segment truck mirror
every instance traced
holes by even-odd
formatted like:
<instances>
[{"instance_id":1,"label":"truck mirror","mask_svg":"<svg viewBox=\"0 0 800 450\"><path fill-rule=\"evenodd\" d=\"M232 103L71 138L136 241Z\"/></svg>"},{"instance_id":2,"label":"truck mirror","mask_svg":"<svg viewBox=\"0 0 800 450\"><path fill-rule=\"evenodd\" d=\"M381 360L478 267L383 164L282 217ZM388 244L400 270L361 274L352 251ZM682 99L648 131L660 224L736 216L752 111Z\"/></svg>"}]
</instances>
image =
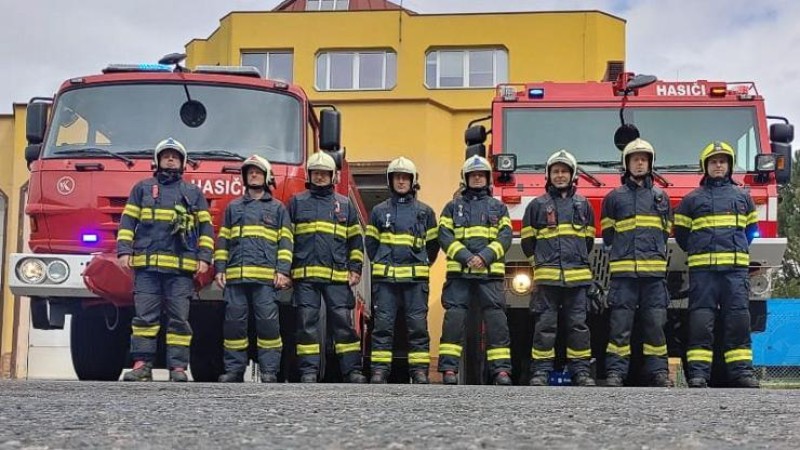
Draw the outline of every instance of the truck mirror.
<instances>
[{"instance_id":1,"label":"truck mirror","mask_svg":"<svg viewBox=\"0 0 800 450\"><path fill-rule=\"evenodd\" d=\"M476 125L468 128L465 132L465 142L467 146L471 146L477 144L482 144L486 142L487 136L487 132L485 127L481 125Z\"/></svg>"},{"instance_id":2,"label":"truck mirror","mask_svg":"<svg viewBox=\"0 0 800 450\"><path fill-rule=\"evenodd\" d=\"M614 143L617 148L622 152L627 144L640 137L640 133L638 129L635 125L631 124L623 124L615 131L614 136Z\"/></svg>"},{"instance_id":3,"label":"truck mirror","mask_svg":"<svg viewBox=\"0 0 800 450\"><path fill-rule=\"evenodd\" d=\"M627 84L627 90L632 91L645 87L657 81L657 77L652 75L636 75L630 79Z\"/></svg>"},{"instance_id":4,"label":"truck mirror","mask_svg":"<svg viewBox=\"0 0 800 450\"><path fill-rule=\"evenodd\" d=\"M793 141L794 134L793 125L788 123L775 123L770 126L770 141L775 142L789 144Z\"/></svg>"},{"instance_id":5,"label":"truck mirror","mask_svg":"<svg viewBox=\"0 0 800 450\"><path fill-rule=\"evenodd\" d=\"M486 156L486 146L481 143L477 143L479 144L467 145L465 159L468 159L476 155L485 158Z\"/></svg>"},{"instance_id":6,"label":"truck mirror","mask_svg":"<svg viewBox=\"0 0 800 450\"><path fill-rule=\"evenodd\" d=\"M34 102L27 105L26 120L26 137L29 145L41 144L43 142L46 131L49 105L47 103L39 102Z\"/></svg>"},{"instance_id":7,"label":"truck mirror","mask_svg":"<svg viewBox=\"0 0 800 450\"><path fill-rule=\"evenodd\" d=\"M341 148L341 117L340 112L332 109L325 109L320 112L320 131L319 129L320 148L329 152L335 152Z\"/></svg>"},{"instance_id":8,"label":"truck mirror","mask_svg":"<svg viewBox=\"0 0 800 450\"><path fill-rule=\"evenodd\" d=\"M25 160L26 158L28 168L30 168L31 164L35 161L39 159L41 153L41 149L42 145L40 144L30 144L25 149Z\"/></svg>"},{"instance_id":9,"label":"truck mirror","mask_svg":"<svg viewBox=\"0 0 800 450\"><path fill-rule=\"evenodd\" d=\"M345 149L341 149L336 151L325 151L326 154L332 157L335 163L337 170L342 170L344 160L345 156Z\"/></svg>"},{"instance_id":10,"label":"truck mirror","mask_svg":"<svg viewBox=\"0 0 800 450\"><path fill-rule=\"evenodd\" d=\"M791 180L792 168L792 154L791 145L787 143L775 142L771 142L771 150L776 159L775 164L775 174L776 182L780 185L788 184Z\"/></svg>"}]
</instances>

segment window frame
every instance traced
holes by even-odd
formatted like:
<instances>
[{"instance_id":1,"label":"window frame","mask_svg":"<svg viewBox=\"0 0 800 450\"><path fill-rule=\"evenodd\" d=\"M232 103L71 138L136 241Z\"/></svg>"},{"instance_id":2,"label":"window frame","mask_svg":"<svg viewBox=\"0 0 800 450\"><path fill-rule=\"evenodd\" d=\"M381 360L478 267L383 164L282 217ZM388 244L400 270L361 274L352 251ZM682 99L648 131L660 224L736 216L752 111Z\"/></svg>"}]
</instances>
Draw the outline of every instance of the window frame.
<instances>
[{"instance_id":1,"label":"window frame","mask_svg":"<svg viewBox=\"0 0 800 450\"><path fill-rule=\"evenodd\" d=\"M314 89L319 92L342 92L365 91L390 91L395 89L397 85L397 52L393 49L360 49L358 50L323 50L318 52L315 56ZM345 54L352 55L351 68L351 73L352 87L348 88L331 88L331 56L336 54L340 55ZM382 56L381 77L381 87L361 87L361 55L378 55ZM389 85L387 77L388 73L389 61L388 55L394 55L394 69L393 84ZM324 79L324 89L320 84L319 74L320 68L320 61L323 56L326 57Z\"/></svg>"},{"instance_id":2,"label":"window frame","mask_svg":"<svg viewBox=\"0 0 800 450\"><path fill-rule=\"evenodd\" d=\"M264 55L266 60L265 67L265 73L262 73L262 78L290 83L294 83L294 51L291 49L272 49L268 50L240 50L240 66L244 67L243 60L246 55ZM270 64L270 55L287 55L291 56L291 62L290 71L291 79L287 80L282 80L275 78L269 78Z\"/></svg>"},{"instance_id":3,"label":"window frame","mask_svg":"<svg viewBox=\"0 0 800 450\"><path fill-rule=\"evenodd\" d=\"M333 9L329 10L323 8L322 10L323 0L306 0L305 11L310 11L314 12L321 11L344 11L349 10L350 0L329 0L333 2ZM342 8L337 7L341 4L345 6ZM316 8L310 8L311 5L316 5Z\"/></svg>"},{"instance_id":4,"label":"window frame","mask_svg":"<svg viewBox=\"0 0 800 450\"><path fill-rule=\"evenodd\" d=\"M424 57L423 74L424 86L430 90L476 89L495 89L497 85L508 82L509 65L508 48L501 46L494 47L470 47L448 48L431 48L426 51ZM485 52L492 51L492 76L493 84L485 86L470 86L470 54L474 52ZM461 53L462 57L462 86L441 86L441 54L444 53ZM434 79L435 85L429 84L428 76L429 56L434 53L436 54ZM503 52L505 55L505 79L501 80L498 77L498 52Z\"/></svg>"}]
</instances>

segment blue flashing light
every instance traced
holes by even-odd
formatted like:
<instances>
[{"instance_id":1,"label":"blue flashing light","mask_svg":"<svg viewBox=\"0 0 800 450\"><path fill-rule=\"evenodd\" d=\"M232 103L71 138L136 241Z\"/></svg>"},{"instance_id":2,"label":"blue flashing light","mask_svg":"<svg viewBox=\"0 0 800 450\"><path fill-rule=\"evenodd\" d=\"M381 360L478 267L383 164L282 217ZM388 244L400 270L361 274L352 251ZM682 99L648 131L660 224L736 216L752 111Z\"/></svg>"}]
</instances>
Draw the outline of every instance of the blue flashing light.
<instances>
[{"instance_id":1,"label":"blue flashing light","mask_svg":"<svg viewBox=\"0 0 800 450\"><path fill-rule=\"evenodd\" d=\"M82 242L85 243L96 243L99 241L99 237L97 234L91 233L84 233L86 234L82 234Z\"/></svg>"},{"instance_id":2,"label":"blue flashing light","mask_svg":"<svg viewBox=\"0 0 800 450\"><path fill-rule=\"evenodd\" d=\"M755 238L759 238L760 236L760 232L761 231L757 230L753 232L753 237Z\"/></svg>"},{"instance_id":3,"label":"blue flashing light","mask_svg":"<svg viewBox=\"0 0 800 450\"><path fill-rule=\"evenodd\" d=\"M528 91L528 98L531 99L542 99L544 96L545 90L542 88L529 88Z\"/></svg>"},{"instance_id":4,"label":"blue flashing light","mask_svg":"<svg viewBox=\"0 0 800 450\"><path fill-rule=\"evenodd\" d=\"M172 70L172 67L168 65L147 63L143 63L138 65L138 69L142 71L163 72L168 72Z\"/></svg>"}]
</instances>

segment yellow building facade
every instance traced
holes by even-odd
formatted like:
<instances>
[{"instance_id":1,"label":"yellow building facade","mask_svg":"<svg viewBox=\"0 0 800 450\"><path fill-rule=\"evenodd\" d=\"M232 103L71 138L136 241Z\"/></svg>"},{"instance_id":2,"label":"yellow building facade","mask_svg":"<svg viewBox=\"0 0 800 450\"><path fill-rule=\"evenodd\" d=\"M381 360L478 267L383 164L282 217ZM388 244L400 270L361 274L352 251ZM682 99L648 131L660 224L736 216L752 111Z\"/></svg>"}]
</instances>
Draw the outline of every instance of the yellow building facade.
<instances>
[{"instance_id":1,"label":"yellow building facade","mask_svg":"<svg viewBox=\"0 0 800 450\"><path fill-rule=\"evenodd\" d=\"M188 68L199 64L239 65L260 59L267 62L261 68L270 75L277 70L279 76L302 86L314 102L334 104L342 113L343 140L349 160L364 179L385 180L381 174L389 160L402 155L414 160L419 170L421 184L420 199L432 206L438 214L457 188L464 155L463 133L470 121L488 115L496 83L544 80L563 81L603 80L611 64L625 61L625 20L597 11L425 15L399 9L324 11L305 11L303 7L289 8L294 2L288 1L269 12L233 12L222 18L219 27L208 38L191 40L186 46ZM0 116L0 156L14 164L0 164L0 217L5 217L3 224L3 262L8 260L8 253L21 251L25 246L23 205L20 199L28 174L24 159L25 139L25 105L15 105L12 114ZM28 314L7 288L7 266L2 265L2 319L0 323L0 376L25 376L13 361L25 360L15 331ZM443 254L432 273L429 321L433 354L437 354L442 318L440 297L444 276ZM79 74L63 73L65 79Z\"/></svg>"}]
</instances>

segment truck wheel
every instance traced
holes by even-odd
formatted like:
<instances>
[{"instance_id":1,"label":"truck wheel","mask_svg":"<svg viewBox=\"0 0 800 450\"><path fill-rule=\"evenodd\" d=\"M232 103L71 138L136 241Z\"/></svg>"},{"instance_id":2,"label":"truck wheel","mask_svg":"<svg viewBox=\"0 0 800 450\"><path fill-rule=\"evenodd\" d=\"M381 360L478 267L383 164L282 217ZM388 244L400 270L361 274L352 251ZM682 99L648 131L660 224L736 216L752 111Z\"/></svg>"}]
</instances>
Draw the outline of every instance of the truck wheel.
<instances>
[{"instance_id":1,"label":"truck wheel","mask_svg":"<svg viewBox=\"0 0 800 450\"><path fill-rule=\"evenodd\" d=\"M482 312L478 300L473 300L470 304L467 314L465 328L465 339L459 373L459 384L474 385L491 384L488 365L486 362L486 338Z\"/></svg>"},{"instance_id":2,"label":"truck wheel","mask_svg":"<svg viewBox=\"0 0 800 450\"><path fill-rule=\"evenodd\" d=\"M79 380L112 381L118 380L122 371L128 360L132 312L132 308L115 308L111 306L97 306L77 311L72 315L71 324L70 347L73 366Z\"/></svg>"},{"instance_id":3,"label":"truck wheel","mask_svg":"<svg viewBox=\"0 0 800 450\"><path fill-rule=\"evenodd\" d=\"M216 382L219 376L224 373L223 352L223 327L225 306L223 302L199 301L193 301L190 312L190 322L193 333L190 351L190 370L194 381L201 382Z\"/></svg>"}]
</instances>

